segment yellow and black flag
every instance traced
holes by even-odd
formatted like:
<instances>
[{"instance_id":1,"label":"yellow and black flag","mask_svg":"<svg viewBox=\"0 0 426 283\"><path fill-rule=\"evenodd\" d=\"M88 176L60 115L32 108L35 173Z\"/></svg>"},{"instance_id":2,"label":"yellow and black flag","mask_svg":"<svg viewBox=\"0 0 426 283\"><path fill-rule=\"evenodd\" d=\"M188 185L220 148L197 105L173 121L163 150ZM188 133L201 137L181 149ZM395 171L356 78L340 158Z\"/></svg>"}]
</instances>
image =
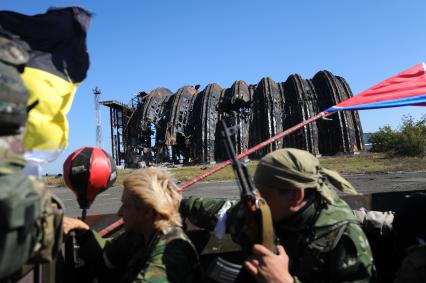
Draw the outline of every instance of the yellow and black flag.
<instances>
[{"instance_id":1,"label":"yellow and black flag","mask_svg":"<svg viewBox=\"0 0 426 283\"><path fill-rule=\"evenodd\" d=\"M30 98L28 104L31 109L29 113L24 139L27 162L31 163L40 164L54 160L58 155L68 144L68 124L66 116L71 106L78 84L84 80L89 66L89 57L86 46L86 36L92 14L79 7L49 9L45 14L29 16L9 11L0 11L0 28L10 34L16 42L29 52L30 58L22 74L22 78L30 93Z\"/></svg>"}]
</instances>

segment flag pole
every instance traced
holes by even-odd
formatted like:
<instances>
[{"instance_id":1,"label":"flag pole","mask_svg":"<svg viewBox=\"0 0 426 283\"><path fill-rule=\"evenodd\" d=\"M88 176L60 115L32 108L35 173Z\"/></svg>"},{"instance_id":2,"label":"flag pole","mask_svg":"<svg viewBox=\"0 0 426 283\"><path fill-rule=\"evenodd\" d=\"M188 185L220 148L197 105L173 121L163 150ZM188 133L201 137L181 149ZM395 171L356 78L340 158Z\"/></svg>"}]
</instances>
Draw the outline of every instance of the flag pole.
<instances>
[{"instance_id":1,"label":"flag pole","mask_svg":"<svg viewBox=\"0 0 426 283\"><path fill-rule=\"evenodd\" d=\"M330 115L335 112L327 112L323 111L316 115L278 134L273 137L266 140L243 152L238 155L237 158L238 160L249 155L262 148L281 138L319 119ZM219 171L228 165L232 163L229 159L214 166L205 172L184 183L179 187L178 191L184 190L196 183L215 173Z\"/></svg>"}]
</instances>

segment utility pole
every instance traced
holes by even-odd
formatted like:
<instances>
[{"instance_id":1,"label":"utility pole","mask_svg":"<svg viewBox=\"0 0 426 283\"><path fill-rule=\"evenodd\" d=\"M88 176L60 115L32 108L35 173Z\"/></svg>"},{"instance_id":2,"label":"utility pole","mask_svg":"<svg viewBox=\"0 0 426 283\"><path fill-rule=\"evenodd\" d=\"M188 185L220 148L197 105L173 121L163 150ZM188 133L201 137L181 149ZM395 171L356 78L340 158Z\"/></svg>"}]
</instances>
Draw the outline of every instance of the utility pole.
<instances>
[{"instance_id":1,"label":"utility pole","mask_svg":"<svg viewBox=\"0 0 426 283\"><path fill-rule=\"evenodd\" d=\"M93 88L93 92L95 100L96 120L96 146L102 148L103 143L102 130L101 122L100 107L99 99L101 92L101 90L96 86L94 90Z\"/></svg>"}]
</instances>

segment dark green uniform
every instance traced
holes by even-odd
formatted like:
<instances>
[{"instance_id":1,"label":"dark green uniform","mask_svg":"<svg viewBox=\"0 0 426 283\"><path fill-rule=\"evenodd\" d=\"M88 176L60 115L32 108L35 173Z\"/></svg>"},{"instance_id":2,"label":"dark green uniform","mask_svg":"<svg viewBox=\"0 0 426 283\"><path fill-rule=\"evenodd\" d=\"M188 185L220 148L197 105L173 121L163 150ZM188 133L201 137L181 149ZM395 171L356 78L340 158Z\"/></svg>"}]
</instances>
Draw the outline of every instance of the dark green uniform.
<instances>
[{"instance_id":1,"label":"dark green uniform","mask_svg":"<svg viewBox=\"0 0 426 283\"><path fill-rule=\"evenodd\" d=\"M84 260L89 273L101 282L200 282L200 269L198 256L194 247L180 227L173 227L166 233L156 232L149 241L145 243L142 236L128 233L124 233L114 239L107 240L100 238L96 232L92 231L85 235L79 240L81 244L80 255Z\"/></svg>"},{"instance_id":2,"label":"dark green uniform","mask_svg":"<svg viewBox=\"0 0 426 283\"><path fill-rule=\"evenodd\" d=\"M290 259L290 272L295 278L296 282L373 282L374 272L373 260L369 244L352 211L344 201L333 195L335 200L333 204L325 202L321 196L313 198L306 208L290 218L274 225L280 242L284 247ZM187 217L194 224L212 230L214 229L222 206L226 201L222 199L207 199L192 197L182 201L181 210L183 217ZM239 209L235 205L228 210L226 222L227 230L242 220L234 219L239 214L232 210Z\"/></svg>"}]
</instances>

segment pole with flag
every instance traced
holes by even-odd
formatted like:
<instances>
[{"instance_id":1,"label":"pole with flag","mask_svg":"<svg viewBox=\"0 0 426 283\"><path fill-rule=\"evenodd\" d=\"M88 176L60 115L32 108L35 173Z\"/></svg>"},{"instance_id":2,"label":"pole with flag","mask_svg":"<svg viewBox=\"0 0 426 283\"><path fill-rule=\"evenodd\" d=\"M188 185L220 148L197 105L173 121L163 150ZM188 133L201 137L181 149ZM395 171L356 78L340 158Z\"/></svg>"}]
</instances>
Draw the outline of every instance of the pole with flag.
<instances>
[{"instance_id":1,"label":"pole with flag","mask_svg":"<svg viewBox=\"0 0 426 283\"><path fill-rule=\"evenodd\" d=\"M346 100L325 110L324 112L330 112L346 110L358 110L384 108L407 106L426 106L426 63L423 62L396 75Z\"/></svg>"},{"instance_id":2,"label":"pole with flag","mask_svg":"<svg viewBox=\"0 0 426 283\"><path fill-rule=\"evenodd\" d=\"M356 95L341 102L296 125L257 145L238 155L237 159L243 158L279 139L321 118L324 118L338 111L347 110L357 110L392 107L410 106L426 106L426 64L423 62L384 81ZM204 173L185 183L180 186L180 191L218 171L232 163L228 160L214 166Z\"/></svg>"}]
</instances>

